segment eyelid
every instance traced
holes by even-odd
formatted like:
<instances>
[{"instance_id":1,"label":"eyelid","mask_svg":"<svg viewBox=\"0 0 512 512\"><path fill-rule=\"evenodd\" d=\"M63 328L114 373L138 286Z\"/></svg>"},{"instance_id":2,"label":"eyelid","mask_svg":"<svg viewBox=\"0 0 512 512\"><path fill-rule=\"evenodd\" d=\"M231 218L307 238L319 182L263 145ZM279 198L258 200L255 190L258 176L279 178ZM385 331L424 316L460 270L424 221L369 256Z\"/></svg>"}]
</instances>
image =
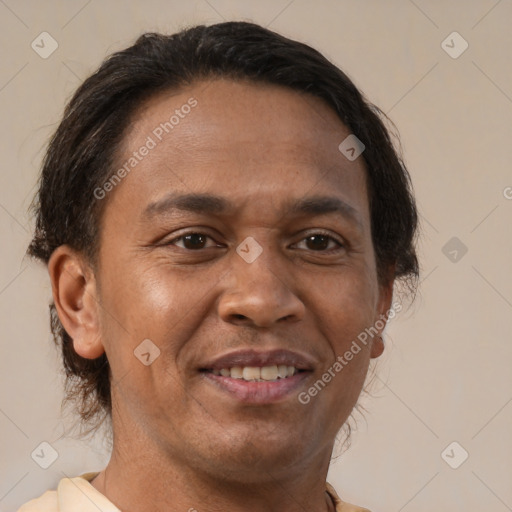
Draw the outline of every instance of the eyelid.
<instances>
[{"instance_id":1,"label":"eyelid","mask_svg":"<svg viewBox=\"0 0 512 512\"><path fill-rule=\"evenodd\" d=\"M311 236L318 235L325 236L329 238L338 244L338 249L345 249L348 247L348 243L341 237L333 234L320 228L313 228L306 233L302 235L301 239L296 243L302 242L306 239ZM311 251L314 252L319 252L317 253L326 252L331 252L329 251Z\"/></svg>"},{"instance_id":2,"label":"eyelid","mask_svg":"<svg viewBox=\"0 0 512 512\"><path fill-rule=\"evenodd\" d=\"M339 246L335 249L320 251L312 251L310 252L325 253L348 248L348 245L344 239L320 228L313 228L302 234L300 240L291 245L295 245L305 241L308 237L316 235L325 236L336 243ZM211 235L207 233L205 228L200 228L196 229L192 229L182 233L168 241L164 241L162 245L176 245L176 242L189 235L202 235L215 242L216 246L214 247L219 247L220 243ZM185 251L194 252L199 252L206 249L213 248L214 246L205 247L200 249L189 249L177 246Z\"/></svg>"},{"instance_id":3,"label":"eyelid","mask_svg":"<svg viewBox=\"0 0 512 512\"><path fill-rule=\"evenodd\" d=\"M181 240L187 236L192 235L202 235L216 243L215 247L219 247L220 243L211 235L199 229L195 230L191 230L174 237L168 241L164 241L162 245L175 245L176 242ZM194 250L192 249L188 249L181 247L180 248L190 252L199 252L201 249ZM212 248L213 246L207 247L202 249L204 249Z\"/></svg>"}]
</instances>

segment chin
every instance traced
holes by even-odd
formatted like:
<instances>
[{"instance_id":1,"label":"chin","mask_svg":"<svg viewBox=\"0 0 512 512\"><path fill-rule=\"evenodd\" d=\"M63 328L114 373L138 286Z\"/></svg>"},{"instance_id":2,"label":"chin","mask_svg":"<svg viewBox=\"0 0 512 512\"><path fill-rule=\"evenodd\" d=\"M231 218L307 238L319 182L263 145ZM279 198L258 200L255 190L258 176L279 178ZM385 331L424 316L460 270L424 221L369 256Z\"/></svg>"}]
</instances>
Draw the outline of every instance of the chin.
<instances>
[{"instance_id":1,"label":"chin","mask_svg":"<svg viewBox=\"0 0 512 512\"><path fill-rule=\"evenodd\" d=\"M263 483L270 478L274 479L280 475L290 476L290 468L299 469L318 453L319 449L305 434L296 432L290 436L290 429L286 430L276 426L273 431L269 428L256 431L239 431L231 436L227 433L220 438L216 438L216 442L209 442L207 447L196 447L208 449L208 453L204 453L200 459L203 464L207 461L209 468L207 472L218 478L219 477L240 483Z\"/></svg>"}]
</instances>

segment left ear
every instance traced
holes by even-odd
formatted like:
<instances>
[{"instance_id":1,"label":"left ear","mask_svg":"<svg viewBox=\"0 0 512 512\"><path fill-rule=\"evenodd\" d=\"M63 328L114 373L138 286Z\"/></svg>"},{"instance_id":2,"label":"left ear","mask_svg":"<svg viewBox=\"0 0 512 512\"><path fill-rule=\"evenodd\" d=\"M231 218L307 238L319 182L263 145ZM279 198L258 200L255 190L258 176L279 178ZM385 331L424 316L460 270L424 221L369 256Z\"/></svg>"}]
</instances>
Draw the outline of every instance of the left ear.
<instances>
[{"instance_id":1,"label":"left ear","mask_svg":"<svg viewBox=\"0 0 512 512\"><path fill-rule=\"evenodd\" d=\"M385 284L379 284L379 296L377 306L376 317L374 321L374 325L378 332L378 333L373 336L370 358L378 358L384 352L384 342L382 336L384 330L387 322L393 296L394 275L395 269L395 264L389 270L388 276L389 276Z\"/></svg>"}]
</instances>

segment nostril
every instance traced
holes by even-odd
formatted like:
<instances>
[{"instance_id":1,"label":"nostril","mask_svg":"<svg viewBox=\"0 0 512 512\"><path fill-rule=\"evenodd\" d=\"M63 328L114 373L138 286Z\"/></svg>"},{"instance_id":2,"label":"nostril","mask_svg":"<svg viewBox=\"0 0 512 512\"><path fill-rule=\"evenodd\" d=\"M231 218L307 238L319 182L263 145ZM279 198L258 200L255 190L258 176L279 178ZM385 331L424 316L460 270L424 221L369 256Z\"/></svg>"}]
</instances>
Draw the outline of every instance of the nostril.
<instances>
[{"instance_id":1,"label":"nostril","mask_svg":"<svg viewBox=\"0 0 512 512\"><path fill-rule=\"evenodd\" d=\"M233 314L232 316L237 319L243 320L247 318L247 317L241 314Z\"/></svg>"}]
</instances>

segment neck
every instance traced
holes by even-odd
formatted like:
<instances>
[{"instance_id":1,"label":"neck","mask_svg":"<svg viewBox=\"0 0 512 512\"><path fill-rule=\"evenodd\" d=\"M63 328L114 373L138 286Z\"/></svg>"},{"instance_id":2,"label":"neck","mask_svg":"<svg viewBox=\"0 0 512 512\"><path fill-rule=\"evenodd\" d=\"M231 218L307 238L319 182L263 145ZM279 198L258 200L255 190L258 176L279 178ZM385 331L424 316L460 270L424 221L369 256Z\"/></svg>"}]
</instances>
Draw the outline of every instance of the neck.
<instances>
[{"instance_id":1,"label":"neck","mask_svg":"<svg viewBox=\"0 0 512 512\"><path fill-rule=\"evenodd\" d=\"M232 512L272 511L287 512L318 512L335 511L332 501L326 491L325 485L332 447L314 458L283 468L265 468L260 466L254 474L251 469L232 478L191 465L189 461L174 457L144 436L140 429L135 428L125 432L114 433L114 444L111 458L106 468L92 482L93 486L124 512L146 512L160 510L171 512L194 511L209 512L225 510Z\"/></svg>"}]
</instances>

